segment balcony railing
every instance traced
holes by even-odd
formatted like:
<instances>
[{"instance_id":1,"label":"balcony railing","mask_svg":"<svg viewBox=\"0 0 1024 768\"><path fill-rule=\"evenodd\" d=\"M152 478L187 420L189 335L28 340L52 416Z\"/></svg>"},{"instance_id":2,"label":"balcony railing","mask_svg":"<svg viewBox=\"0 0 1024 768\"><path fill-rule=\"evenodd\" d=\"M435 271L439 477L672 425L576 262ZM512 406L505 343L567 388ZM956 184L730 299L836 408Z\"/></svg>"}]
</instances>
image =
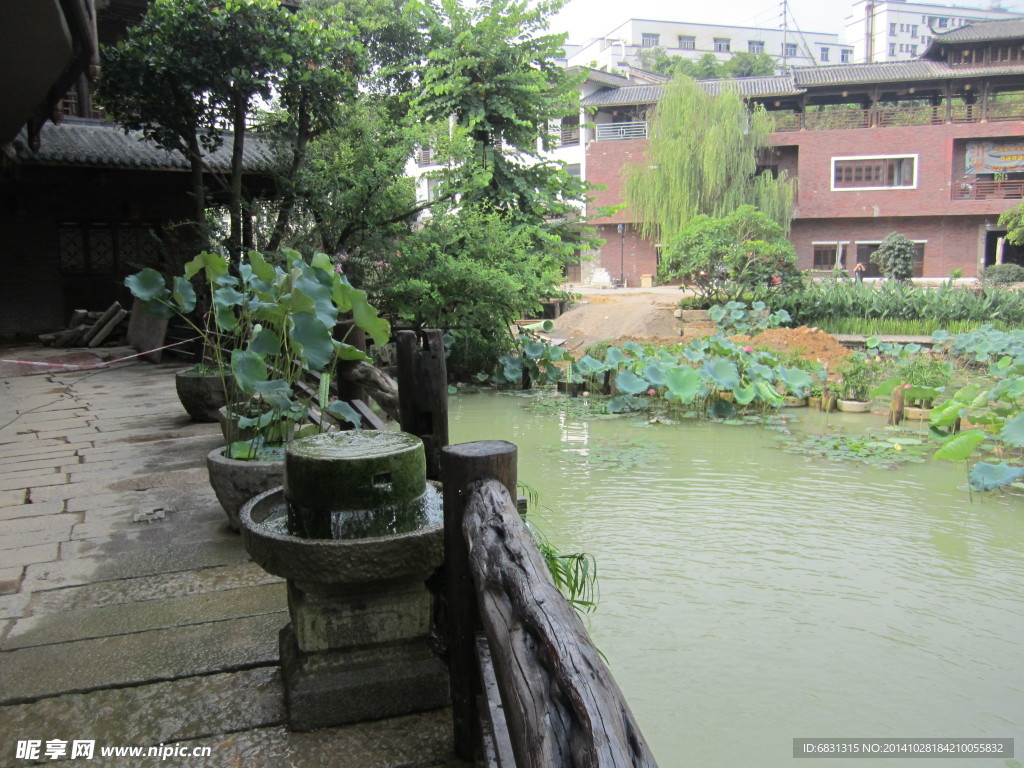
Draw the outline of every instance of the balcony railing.
<instances>
[{"instance_id":1,"label":"balcony railing","mask_svg":"<svg viewBox=\"0 0 1024 768\"><path fill-rule=\"evenodd\" d=\"M420 147L415 154L415 158L418 166L421 167L437 164L435 162L434 151L428 147Z\"/></svg>"},{"instance_id":2,"label":"balcony railing","mask_svg":"<svg viewBox=\"0 0 1024 768\"><path fill-rule=\"evenodd\" d=\"M608 141L638 139L644 139L648 137L648 124L645 120L636 122L630 122L598 124L596 127L596 141Z\"/></svg>"},{"instance_id":3,"label":"balcony railing","mask_svg":"<svg viewBox=\"0 0 1024 768\"><path fill-rule=\"evenodd\" d=\"M559 146L564 147L580 145L580 128L577 124L572 126L564 126L560 129L559 140Z\"/></svg>"},{"instance_id":4,"label":"balcony railing","mask_svg":"<svg viewBox=\"0 0 1024 768\"><path fill-rule=\"evenodd\" d=\"M877 110L876 125L880 127L892 127L930 125L937 125L945 122L945 105L939 106L882 107Z\"/></svg>"},{"instance_id":5,"label":"balcony railing","mask_svg":"<svg viewBox=\"0 0 1024 768\"><path fill-rule=\"evenodd\" d=\"M987 180L976 180L974 181L962 181L953 185L953 200L1010 199L1024 199L1024 180L991 181Z\"/></svg>"},{"instance_id":6,"label":"balcony railing","mask_svg":"<svg viewBox=\"0 0 1024 768\"><path fill-rule=\"evenodd\" d=\"M870 110L851 108L846 109L830 109L814 111L809 111L804 114L804 125L807 130L849 129L870 127Z\"/></svg>"}]
</instances>

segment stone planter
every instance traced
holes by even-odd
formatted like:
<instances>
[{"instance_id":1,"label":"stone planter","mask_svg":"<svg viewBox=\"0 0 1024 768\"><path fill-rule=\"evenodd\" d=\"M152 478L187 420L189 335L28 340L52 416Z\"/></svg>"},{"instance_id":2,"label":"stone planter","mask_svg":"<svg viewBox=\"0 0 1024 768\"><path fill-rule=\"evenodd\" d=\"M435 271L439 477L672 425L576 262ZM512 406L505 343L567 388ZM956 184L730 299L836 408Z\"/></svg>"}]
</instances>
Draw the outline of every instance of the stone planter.
<instances>
[{"instance_id":1,"label":"stone planter","mask_svg":"<svg viewBox=\"0 0 1024 768\"><path fill-rule=\"evenodd\" d=\"M814 410L822 410L822 396L811 396L813 397L808 397L807 406Z\"/></svg>"},{"instance_id":2,"label":"stone planter","mask_svg":"<svg viewBox=\"0 0 1024 768\"><path fill-rule=\"evenodd\" d=\"M806 397L785 396L783 406L786 407L806 407L808 404L808 398Z\"/></svg>"},{"instance_id":3,"label":"stone planter","mask_svg":"<svg viewBox=\"0 0 1024 768\"><path fill-rule=\"evenodd\" d=\"M344 432L296 440L286 451L286 487L266 492L248 502L241 511L242 541L253 560L267 571L287 579L290 622L280 633L280 654L289 728L302 731L441 708L449 702L448 670L435 653L431 637L435 600L425 585L444 561L443 526L440 519L440 496L435 486L426 484L422 441L403 433ZM394 527L398 532L379 535L382 520L389 527L402 522L394 510L418 503L426 498L424 510L437 503L435 511L412 525ZM325 444L331 440L360 442L366 437L383 445L354 445L352 458L338 461ZM352 537L305 538L292 533L299 527Z\"/></svg>"},{"instance_id":4,"label":"stone planter","mask_svg":"<svg viewBox=\"0 0 1024 768\"><path fill-rule=\"evenodd\" d=\"M226 404L226 392L232 392L234 385L231 373L215 374L200 374L189 368L176 373L175 379L176 389L179 399L193 421L208 423L218 421L218 410Z\"/></svg>"},{"instance_id":5,"label":"stone planter","mask_svg":"<svg viewBox=\"0 0 1024 768\"><path fill-rule=\"evenodd\" d=\"M210 483L219 501L227 516L229 526L236 531L240 530L239 517L240 511L244 504L255 496L268 490L282 485L284 478L284 461L244 461L224 457L225 447L219 447L207 454L207 465Z\"/></svg>"},{"instance_id":6,"label":"stone planter","mask_svg":"<svg viewBox=\"0 0 1024 768\"><path fill-rule=\"evenodd\" d=\"M870 407L870 402L866 401L837 399L837 409L840 411L854 413L864 413L869 411Z\"/></svg>"},{"instance_id":7,"label":"stone planter","mask_svg":"<svg viewBox=\"0 0 1024 768\"><path fill-rule=\"evenodd\" d=\"M905 420L924 421L929 421L932 408L925 408L910 406L904 408L903 414Z\"/></svg>"}]
</instances>

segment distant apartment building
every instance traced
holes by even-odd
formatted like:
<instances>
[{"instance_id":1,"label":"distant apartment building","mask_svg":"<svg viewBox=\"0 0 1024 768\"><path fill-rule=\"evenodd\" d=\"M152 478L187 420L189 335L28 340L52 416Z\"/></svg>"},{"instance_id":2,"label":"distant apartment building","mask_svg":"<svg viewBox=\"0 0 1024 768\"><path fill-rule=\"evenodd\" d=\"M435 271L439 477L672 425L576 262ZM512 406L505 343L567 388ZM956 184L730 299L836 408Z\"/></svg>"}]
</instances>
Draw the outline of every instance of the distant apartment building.
<instances>
[{"instance_id":1,"label":"distant apartment building","mask_svg":"<svg viewBox=\"0 0 1024 768\"><path fill-rule=\"evenodd\" d=\"M1024 262L1024 254L1005 244L997 224L999 215L1024 199L1024 19L979 23L936 36L920 59L906 62L869 63L797 68L781 75L702 82L711 91L734 86L751 102L763 105L775 121L770 150L760 161L766 169L796 177L798 188L790 235L801 269L851 269L859 261L874 269L868 259L885 236L897 230L919 244L914 276L940 278L959 268L969 277L996 261ZM642 275L657 273L658 245L641 237L635 212L623 206L623 170L628 164L642 161L647 145L649 109L662 98L663 84L638 84L624 79L593 84L581 103L591 127L583 129L584 179L601 186L588 212L605 244L591 262L637 286ZM612 216L595 217L598 206L621 206Z\"/></svg>"},{"instance_id":2,"label":"distant apartment building","mask_svg":"<svg viewBox=\"0 0 1024 768\"><path fill-rule=\"evenodd\" d=\"M858 63L912 60L922 55L934 37L967 25L985 21L1020 18L1022 14L1001 8L998 3L990 3L988 9L950 5L906 2L899 0L855 0L845 26L845 41L853 50L853 61Z\"/></svg>"},{"instance_id":3,"label":"distant apartment building","mask_svg":"<svg viewBox=\"0 0 1024 768\"><path fill-rule=\"evenodd\" d=\"M841 63L852 60L853 52L849 46L841 45L837 33L802 32L792 29L746 27L702 24L657 20L629 19L604 35L573 48L567 59L569 66L583 66L613 72L623 66L641 67L641 55L645 49L660 48L670 55L697 60L709 52L722 62L737 53L768 54L786 66L805 66L823 63Z\"/></svg>"}]
</instances>

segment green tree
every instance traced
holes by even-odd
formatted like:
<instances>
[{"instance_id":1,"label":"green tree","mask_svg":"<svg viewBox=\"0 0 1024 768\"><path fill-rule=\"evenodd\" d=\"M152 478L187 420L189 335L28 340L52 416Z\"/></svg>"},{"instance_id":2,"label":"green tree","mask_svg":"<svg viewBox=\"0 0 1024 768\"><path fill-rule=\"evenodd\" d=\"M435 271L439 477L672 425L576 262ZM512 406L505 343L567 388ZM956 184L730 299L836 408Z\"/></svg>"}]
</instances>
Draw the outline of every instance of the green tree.
<instances>
[{"instance_id":1,"label":"green tree","mask_svg":"<svg viewBox=\"0 0 1024 768\"><path fill-rule=\"evenodd\" d=\"M1017 246L1024 245L1024 200L1016 206L1004 212L998 219L997 226L1006 229L1006 241Z\"/></svg>"},{"instance_id":2,"label":"green tree","mask_svg":"<svg viewBox=\"0 0 1024 768\"><path fill-rule=\"evenodd\" d=\"M777 62L766 53L756 54L745 52L734 53L728 60L721 61L712 53L705 53L701 58L694 60L668 54L664 48L657 47L641 50L639 56L642 68L661 74L673 77L680 75L702 80L771 75L776 74Z\"/></svg>"},{"instance_id":3,"label":"green tree","mask_svg":"<svg viewBox=\"0 0 1024 768\"><path fill-rule=\"evenodd\" d=\"M463 7L457 0L434 0L423 5L423 23L428 33L430 49L422 75L422 89L412 101L412 108L428 120L445 121L452 117L468 141L468 150L460 160L457 172L448 176L445 185L465 203L502 211L515 219L533 222L574 214L573 201L581 201L586 187L578 180L560 171L560 165L543 159L538 148L552 149L554 138L549 122L579 111L578 86L585 74L570 72L553 61L563 50L565 35L545 34L549 16L564 5L564 0L543 0L532 7L521 0L488 0Z\"/></svg>"},{"instance_id":4,"label":"green tree","mask_svg":"<svg viewBox=\"0 0 1024 768\"><path fill-rule=\"evenodd\" d=\"M870 261L878 266L883 275L889 279L904 282L910 281L913 276L915 259L917 252L917 246L912 240L901 234L893 232L884 239L877 250L870 256Z\"/></svg>"},{"instance_id":5,"label":"green tree","mask_svg":"<svg viewBox=\"0 0 1024 768\"><path fill-rule=\"evenodd\" d=\"M202 182L203 151L218 147L224 141L217 128L231 126L231 168L227 182L230 219L229 251L236 260L242 249L243 190L242 185L243 158L248 122L258 105L278 97L291 122L296 144L321 128L321 114L354 88L353 61L360 51L350 31L336 19L326 26L308 12L293 12L274 0L153 0L140 25L130 30L125 40L103 53L104 79L100 97L111 114L128 128L140 128L164 148L180 150L191 160L197 222L203 220L206 200Z\"/></svg>"},{"instance_id":6,"label":"green tree","mask_svg":"<svg viewBox=\"0 0 1024 768\"><path fill-rule=\"evenodd\" d=\"M668 83L664 97L656 107L650 127L650 141L643 162L626 168L625 198L635 213L643 236L662 242L670 240L700 214L718 219L744 204L754 205L787 231L789 226L793 196L793 183L784 172L778 178L769 173L758 173L758 156L766 146L773 124L762 106L745 104L737 90L723 83L719 95L713 96L691 78L679 77Z\"/></svg>"},{"instance_id":7,"label":"green tree","mask_svg":"<svg viewBox=\"0 0 1024 768\"><path fill-rule=\"evenodd\" d=\"M745 205L720 218L699 215L671 240L663 251L658 276L665 281L681 280L710 303L734 299L745 293L751 293L760 298L777 291L788 290L800 286L795 253L780 225L750 205Z\"/></svg>"}]
</instances>

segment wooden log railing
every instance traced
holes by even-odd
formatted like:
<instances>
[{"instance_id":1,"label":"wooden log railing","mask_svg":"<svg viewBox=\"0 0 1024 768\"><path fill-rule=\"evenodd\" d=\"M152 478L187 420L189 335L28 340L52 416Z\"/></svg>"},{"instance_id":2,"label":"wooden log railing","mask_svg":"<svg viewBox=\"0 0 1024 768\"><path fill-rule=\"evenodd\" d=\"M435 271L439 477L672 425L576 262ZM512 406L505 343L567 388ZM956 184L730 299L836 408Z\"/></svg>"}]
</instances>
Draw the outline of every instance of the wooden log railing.
<instances>
[{"instance_id":1,"label":"wooden log railing","mask_svg":"<svg viewBox=\"0 0 1024 768\"><path fill-rule=\"evenodd\" d=\"M517 447L501 440L447 446L442 453L446 556L446 589L455 746L459 756L469 760L482 750L487 765L503 768L601 768L652 767L657 766L625 699L578 616L553 583L539 551L519 517L514 502ZM499 691L500 703L493 702L487 692ZM489 657L493 664L493 678L485 685L490 675Z\"/></svg>"}]
</instances>

